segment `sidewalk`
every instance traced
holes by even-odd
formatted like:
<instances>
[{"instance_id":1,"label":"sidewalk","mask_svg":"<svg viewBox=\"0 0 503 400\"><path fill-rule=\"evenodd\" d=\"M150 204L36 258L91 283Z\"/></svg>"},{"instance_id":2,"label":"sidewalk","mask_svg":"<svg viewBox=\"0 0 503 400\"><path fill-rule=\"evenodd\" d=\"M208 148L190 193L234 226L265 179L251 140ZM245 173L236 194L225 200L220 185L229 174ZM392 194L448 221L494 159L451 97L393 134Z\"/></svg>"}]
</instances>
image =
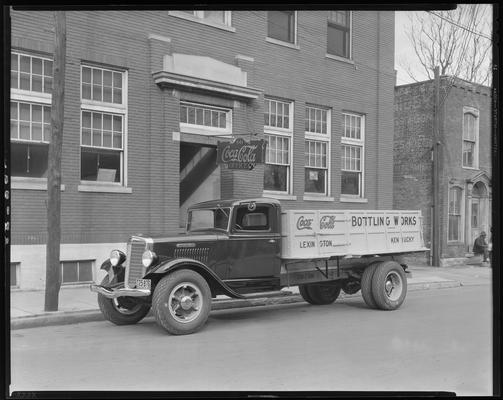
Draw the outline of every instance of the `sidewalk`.
<instances>
[{"instance_id":1,"label":"sidewalk","mask_svg":"<svg viewBox=\"0 0 503 400\"><path fill-rule=\"evenodd\" d=\"M53 312L44 312L45 291L13 291L10 296L11 302L10 310L11 324L11 329L19 329L53 325L58 325L103 320L97 304L97 294L90 291L89 285L75 287L62 287L59 294L59 311ZM409 266L408 283L408 291L448 288L470 285L486 285L491 284L492 270L486 263L481 265L464 265L448 267ZM249 299L243 300L230 299L224 296L219 296L213 301L212 310L293 303L304 301L299 294L297 287L284 288L281 293L276 293L270 297L265 297L261 294ZM351 296L341 293L341 297L361 296L361 291Z\"/></svg>"}]
</instances>

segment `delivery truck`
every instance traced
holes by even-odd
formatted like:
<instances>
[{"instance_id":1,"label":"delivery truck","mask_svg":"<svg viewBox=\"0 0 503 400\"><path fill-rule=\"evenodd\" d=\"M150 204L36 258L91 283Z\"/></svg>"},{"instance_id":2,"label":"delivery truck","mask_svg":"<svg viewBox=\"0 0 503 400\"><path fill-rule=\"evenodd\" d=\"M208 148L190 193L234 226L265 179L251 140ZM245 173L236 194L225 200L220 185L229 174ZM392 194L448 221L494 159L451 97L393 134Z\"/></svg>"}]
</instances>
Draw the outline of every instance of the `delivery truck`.
<instances>
[{"instance_id":1,"label":"delivery truck","mask_svg":"<svg viewBox=\"0 0 503 400\"><path fill-rule=\"evenodd\" d=\"M126 253L115 249L101 266L104 276L100 284L91 284L91 291L98 293L98 304L105 318L116 325L135 324L147 315L151 309L158 324L168 332L177 335L194 333L203 327L211 310L212 299L222 295L238 299L245 299L258 293L273 293L284 288L298 286L300 294L305 301L313 305L325 305L333 303L342 291L351 295L361 290L363 300L370 309L395 310L401 306L407 293L407 265L402 261L405 254L425 251L422 234L422 217L420 211L389 210L283 210L279 200L267 198L246 199L215 200L192 205L187 212L187 226L184 234L153 237L142 234L133 235L128 241Z\"/></svg>"}]
</instances>

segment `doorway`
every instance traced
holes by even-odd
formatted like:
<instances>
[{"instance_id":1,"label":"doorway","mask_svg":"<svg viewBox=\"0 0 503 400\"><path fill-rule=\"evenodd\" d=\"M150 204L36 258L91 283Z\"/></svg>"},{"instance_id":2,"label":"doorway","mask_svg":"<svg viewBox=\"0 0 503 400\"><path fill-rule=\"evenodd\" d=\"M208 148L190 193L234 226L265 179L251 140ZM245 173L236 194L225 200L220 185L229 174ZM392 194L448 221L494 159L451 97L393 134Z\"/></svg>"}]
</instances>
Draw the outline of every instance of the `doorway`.
<instances>
[{"instance_id":1,"label":"doorway","mask_svg":"<svg viewBox=\"0 0 503 400\"><path fill-rule=\"evenodd\" d=\"M186 223L186 212L188 207L196 203L221 198L220 169L216 162L217 158L217 150L215 146L210 146L193 143L180 142L180 179L179 186L180 227L185 227Z\"/></svg>"}]
</instances>

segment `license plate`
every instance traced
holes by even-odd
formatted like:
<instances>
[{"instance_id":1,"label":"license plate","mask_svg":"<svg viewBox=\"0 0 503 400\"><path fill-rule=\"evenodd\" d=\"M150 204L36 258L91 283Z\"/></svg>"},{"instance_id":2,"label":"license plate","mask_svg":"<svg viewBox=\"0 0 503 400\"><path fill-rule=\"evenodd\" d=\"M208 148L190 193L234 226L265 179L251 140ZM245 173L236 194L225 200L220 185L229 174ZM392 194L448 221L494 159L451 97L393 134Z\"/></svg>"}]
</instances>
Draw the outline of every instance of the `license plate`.
<instances>
[{"instance_id":1,"label":"license plate","mask_svg":"<svg viewBox=\"0 0 503 400\"><path fill-rule=\"evenodd\" d=\"M150 290L151 288L151 280L149 279L136 279L136 288L139 289L145 289Z\"/></svg>"}]
</instances>

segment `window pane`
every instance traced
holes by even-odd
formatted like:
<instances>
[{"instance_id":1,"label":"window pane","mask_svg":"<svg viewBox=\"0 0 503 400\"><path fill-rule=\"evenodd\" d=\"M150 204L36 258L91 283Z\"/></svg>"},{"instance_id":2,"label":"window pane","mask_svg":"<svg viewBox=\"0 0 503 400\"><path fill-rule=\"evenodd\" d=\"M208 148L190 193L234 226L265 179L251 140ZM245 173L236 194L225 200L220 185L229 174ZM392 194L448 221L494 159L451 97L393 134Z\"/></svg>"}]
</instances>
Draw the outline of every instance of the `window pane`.
<instances>
[{"instance_id":1,"label":"window pane","mask_svg":"<svg viewBox=\"0 0 503 400\"><path fill-rule=\"evenodd\" d=\"M29 74L31 72L31 68L30 57L21 55L20 58L20 70L21 72L25 72Z\"/></svg>"},{"instance_id":2,"label":"window pane","mask_svg":"<svg viewBox=\"0 0 503 400\"><path fill-rule=\"evenodd\" d=\"M98 150L86 148L82 148L81 157L81 179L84 180L97 181L120 182L121 175L120 166L120 158L121 152L117 151Z\"/></svg>"},{"instance_id":3,"label":"window pane","mask_svg":"<svg viewBox=\"0 0 503 400\"><path fill-rule=\"evenodd\" d=\"M79 261L79 281L82 282L90 282L93 280L92 275L92 262L90 261Z\"/></svg>"},{"instance_id":4,"label":"window pane","mask_svg":"<svg viewBox=\"0 0 503 400\"><path fill-rule=\"evenodd\" d=\"M23 143L11 143L11 172L12 176L29 177L46 177L47 173L48 151L48 145L31 145Z\"/></svg>"},{"instance_id":5,"label":"window pane","mask_svg":"<svg viewBox=\"0 0 503 400\"><path fill-rule=\"evenodd\" d=\"M85 99L91 99L91 90L92 86L88 84L83 84L82 87L82 98Z\"/></svg>"},{"instance_id":6,"label":"window pane","mask_svg":"<svg viewBox=\"0 0 503 400\"><path fill-rule=\"evenodd\" d=\"M224 11L203 11L203 18L209 21L223 24L225 20L225 16Z\"/></svg>"},{"instance_id":7,"label":"window pane","mask_svg":"<svg viewBox=\"0 0 503 400\"><path fill-rule=\"evenodd\" d=\"M294 17L294 11L268 11L268 37L269 37L283 41L293 43L295 42L294 35L295 26Z\"/></svg>"},{"instance_id":8,"label":"window pane","mask_svg":"<svg viewBox=\"0 0 503 400\"><path fill-rule=\"evenodd\" d=\"M112 130L112 115L110 114L103 114L103 130L113 131Z\"/></svg>"},{"instance_id":9,"label":"window pane","mask_svg":"<svg viewBox=\"0 0 503 400\"><path fill-rule=\"evenodd\" d=\"M331 24L328 24L327 31L327 53L338 56L348 58L348 35L345 29L340 28Z\"/></svg>"},{"instance_id":10,"label":"window pane","mask_svg":"<svg viewBox=\"0 0 503 400\"><path fill-rule=\"evenodd\" d=\"M82 67L82 82L85 83L91 83L91 68L87 67Z\"/></svg>"},{"instance_id":11,"label":"window pane","mask_svg":"<svg viewBox=\"0 0 503 400\"><path fill-rule=\"evenodd\" d=\"M341 176L341 193L351 195L360 195L359 185L359 181L360 173L356 172L352 172L342 171Z\"/></svg>"},{"instance_id":12,"label":"window pane","mask_svg":"<svg viewBox=\"0 0 503 400\"><path fill-rule=\"evenodd\" d=\"M114 87L113 92L113 103L118 104L122 104L122 90L120 89L115 89Z\"/></svg>"},{"instance_id":13,"label":"window pane","mask_svg":"<svg viewBox=\"0 0 503 400\"><path fill-rule=\"evenodd\" d=\"M17 275L19 263L10 263L10 285L11 287L15 287L19 285L18 281L18 277Z\"/></svg>"},{"instance_id":14,"label":"window pane","mask_svg":"<svg viewBox=\"0 0 503 400\"><path fill-rule=\"evenodd\" d=\"M264 189L267 190L281 191L286 192L287 190L288 168L287 166L275 165L270 164L266 164L264 174Z\"/></svg>"},{"instance_id":15,"label":"window pane","mask_svg":"<svg viewBox=\"0 0 503 400\"><path fill-rule=\"evenodd\" d=\"M19 88L23 90L30 90L30 74L26 73L20 73L20 84Z\"/></svg>"},{"instance_id":16,"label":"window pane","mask_svg":"<svg viewBox=\"0 0 503 400\"><path fill-rule=\"evenodd\" d=\"M305 168L305 192L312 193L322 193L322 194L326 193L326 171L322 169Z\"/></svg>"},{"instance_id":17,"label":"window pane","mask_svg":"<svg viewBox=\"0 0 503 400\"><path fill-rule=\"evenodd\" d=\"M118 89L122 89L122 73L118 72L113 72L113 80L114 78L113 84L114 88Z\"/></svg>"},{"instance_id":18,"label":"window pane","mask_svg":"<svg viewBox=\"0 0 503 400\"><path fill-rule=\"evenodd\" d=\"M62 283L69 283L78 282L78 266L77 262L65 262L63 263L62 264Z\"/></svg>"},{"instance_id":19,"label":"window pane","mask_svg":"<svg viewBox=\"0 0 503 400\"><path fill-rule=\"evenodd\" d=\"M32 74L42 75L42 59L36 58L32 58Z\"/></svg>"},{"instance_id":20,"label":"window pane","mask_svg":"<svg viewBox=\"0 0 503 400\"><path fill-rule=\"evenodd\" d=\"M81 180L85 180L96 181L97 177L98 165L98 156L97 152L93 152L92 150L82 149L81 156Z\"/></svg>"}]
</instances>

